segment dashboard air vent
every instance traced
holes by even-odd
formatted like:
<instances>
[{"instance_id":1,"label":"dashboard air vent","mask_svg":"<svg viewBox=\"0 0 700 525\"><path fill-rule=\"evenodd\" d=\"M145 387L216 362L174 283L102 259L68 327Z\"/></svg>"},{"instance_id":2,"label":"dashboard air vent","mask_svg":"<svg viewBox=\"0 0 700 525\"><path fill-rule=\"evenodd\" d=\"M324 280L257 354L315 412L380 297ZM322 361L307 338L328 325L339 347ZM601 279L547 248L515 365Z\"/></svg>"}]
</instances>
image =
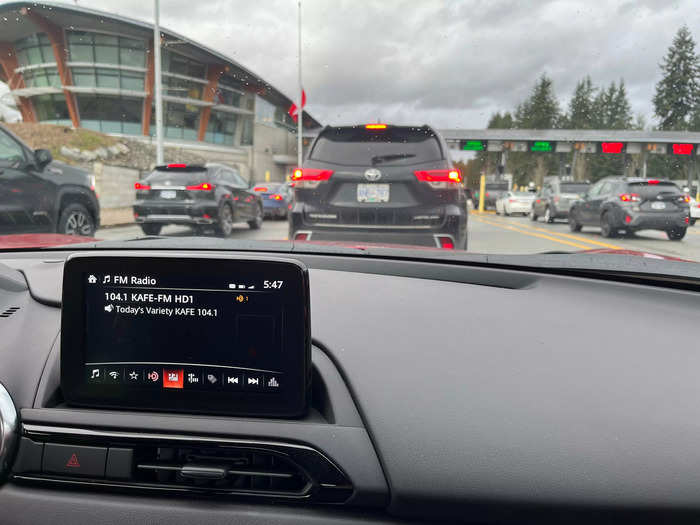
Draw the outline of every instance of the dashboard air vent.
<instances>
[{"instance_id":1,"label":"dashboard air vent","mask_svg":"<svg viewBox=\"0 0 700 525\"><path fill-rule=\"evenodd\" d=\"M0 313L0 318L5 318L9 317L21 308L16 306L14 307L7 308L7 309Z\"/></svg>"},{"instance_id":2,"label":"dashboard air vent","mask_svg":"<svg viewBox=\"0 0 700 525\"><path fill-rule=\"evenodd\" d=\"M275 500L302 500L319 503L344 503L353 493L352 484L342 470L322 452L309 446L290 442L201 436L112 431L24 424L18 452L12 470L13 479L22 482L101 487L108 490L113 488L199 494L229 497L263 497Z\"/></svg>"},{"instance_id":3,"label":"dashboard air vent","mask_svg":"<svg viewBox=\"0 0 700 525\"><path fill-rule=\"evenodd\" d=\"M139 450L140 457L136 458L134 481L152 483L168 487L185 487L251 494L265 493L282 496L301 496L311 488L313 483L300 467L284 455L265 450L241 448L158 447Z\"/></svg>"}]
</instances>

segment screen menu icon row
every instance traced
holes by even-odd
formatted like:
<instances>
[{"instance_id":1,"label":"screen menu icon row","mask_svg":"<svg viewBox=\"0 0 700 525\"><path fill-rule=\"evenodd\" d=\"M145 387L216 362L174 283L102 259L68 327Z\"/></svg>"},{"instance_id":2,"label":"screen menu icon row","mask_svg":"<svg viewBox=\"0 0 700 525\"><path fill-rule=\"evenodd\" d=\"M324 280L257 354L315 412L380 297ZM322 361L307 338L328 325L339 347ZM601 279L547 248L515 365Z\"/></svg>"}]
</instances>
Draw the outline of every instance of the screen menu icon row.
<instances>
[{"instance_id":1,"label":"screen menu icon row","mask_svg":"<svg viewBox=\"0 0 700 525\"><path fill-rule=\"evenodd\" d=\"M181 368L132 366L116 365L112 366L86 367L86 379L89 384L122 385L140 385L158 387L166 389L196 389L219 390L276 391L282 388L282 379L279 374L267 374L256 372L199 367L185 367Z\"/></svg>"}]
</instances>

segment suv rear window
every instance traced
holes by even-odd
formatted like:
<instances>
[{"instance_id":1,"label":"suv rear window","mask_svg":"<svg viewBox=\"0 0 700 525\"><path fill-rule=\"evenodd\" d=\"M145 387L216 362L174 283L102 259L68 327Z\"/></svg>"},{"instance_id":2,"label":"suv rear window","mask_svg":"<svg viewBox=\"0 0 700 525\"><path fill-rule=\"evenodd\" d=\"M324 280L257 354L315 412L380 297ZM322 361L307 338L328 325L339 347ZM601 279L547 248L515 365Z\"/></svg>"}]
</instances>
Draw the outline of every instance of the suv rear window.
<instances>
[{"instance_id":1,"label":"suv rear window","mask_svg":"<svg viewBox=\"0 0 700 525\"><path fill-rule=\"evenodd\" d=\"M310 155L310 159L341 165L361 165L365 166L408 165L443 160L443 154L437 138L432 132L421 128L395 128L391 127L380 131L369 131L361 127L355 128L332 128L324 131L317 141Z\"/></svg>"},{"instance_id":2,"label":"suv rear window","mask_svg":"<svg viewBox=\"0 0 700 525\"><path fill-rule=\"evenodd\" d=\"M577 183L560 183L560 193L574 193L581 194L586 192L589 188L589 184L581 183L575 184Z\"/></svg>"},{"instance_id":3,"label":"suv rear window","mask_svg":"<svg viewBox=\"0 0 700 525\"><path fill-rule=\"evenodd\" d=\"M679 187L675 184L669 181L661 181L651 184L645 181L638 182L634 182L628 183L628 189L629 193L637 193L642 199L646 200L655 198L658 194L663 193L680 194L681 192Z\"/></svg>"}]
</instances>

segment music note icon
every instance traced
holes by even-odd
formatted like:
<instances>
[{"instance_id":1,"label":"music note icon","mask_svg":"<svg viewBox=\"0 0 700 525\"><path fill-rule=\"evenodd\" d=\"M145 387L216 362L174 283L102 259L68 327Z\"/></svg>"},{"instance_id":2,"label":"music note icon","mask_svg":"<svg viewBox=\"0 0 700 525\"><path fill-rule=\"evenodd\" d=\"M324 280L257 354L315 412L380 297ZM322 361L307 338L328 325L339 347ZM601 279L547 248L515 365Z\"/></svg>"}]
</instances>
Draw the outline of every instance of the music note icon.
<instances>
[{"instance_id":1,"label":"music note icon","mask_svg":"<svg viewBox=\"0 0 700 525\"><path fill-rule=\"evenodd\" d=\"M91 379L95 379L100 377L100 369L92 369L92 372Z\"/></svg>"}]
</instances>

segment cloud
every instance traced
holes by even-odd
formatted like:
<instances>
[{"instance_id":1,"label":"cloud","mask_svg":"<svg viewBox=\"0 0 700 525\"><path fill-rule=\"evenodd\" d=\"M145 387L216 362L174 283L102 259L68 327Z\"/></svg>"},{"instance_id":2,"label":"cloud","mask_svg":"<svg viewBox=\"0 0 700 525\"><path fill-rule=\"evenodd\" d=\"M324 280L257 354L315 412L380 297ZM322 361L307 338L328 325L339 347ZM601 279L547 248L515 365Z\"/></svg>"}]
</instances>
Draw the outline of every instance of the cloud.
<instances>
[{"instance_id":1,"label":"cloud","mask_svg":"<svg viewBox=\"0 0 700 525\"><path fill-rule=\"evenodd\" d=\"M303 0L303 76L311 114L325 123L352 123L380 119L404 123L429 123L437 127L484 127L492 111L511 109L528 94L535 80L544 72L551 76L564 108L577 80L589 73L597 85L625 78L633 110L652 117L651 98L659 74L658 65L679 26L700 27L700 12L691 0L671 2L667 0L618 1L554 0L549 1L495 0L430 1L400 0L387 1ZM161 25L225 53L291 96L297 91L297 63L296 0L283 0L194 2L190 0L162 0ZM79 5L152 21L152 2L140 0L122 0L117 4L100 0L79 0Z\"/></svg>"}]
</instances>

